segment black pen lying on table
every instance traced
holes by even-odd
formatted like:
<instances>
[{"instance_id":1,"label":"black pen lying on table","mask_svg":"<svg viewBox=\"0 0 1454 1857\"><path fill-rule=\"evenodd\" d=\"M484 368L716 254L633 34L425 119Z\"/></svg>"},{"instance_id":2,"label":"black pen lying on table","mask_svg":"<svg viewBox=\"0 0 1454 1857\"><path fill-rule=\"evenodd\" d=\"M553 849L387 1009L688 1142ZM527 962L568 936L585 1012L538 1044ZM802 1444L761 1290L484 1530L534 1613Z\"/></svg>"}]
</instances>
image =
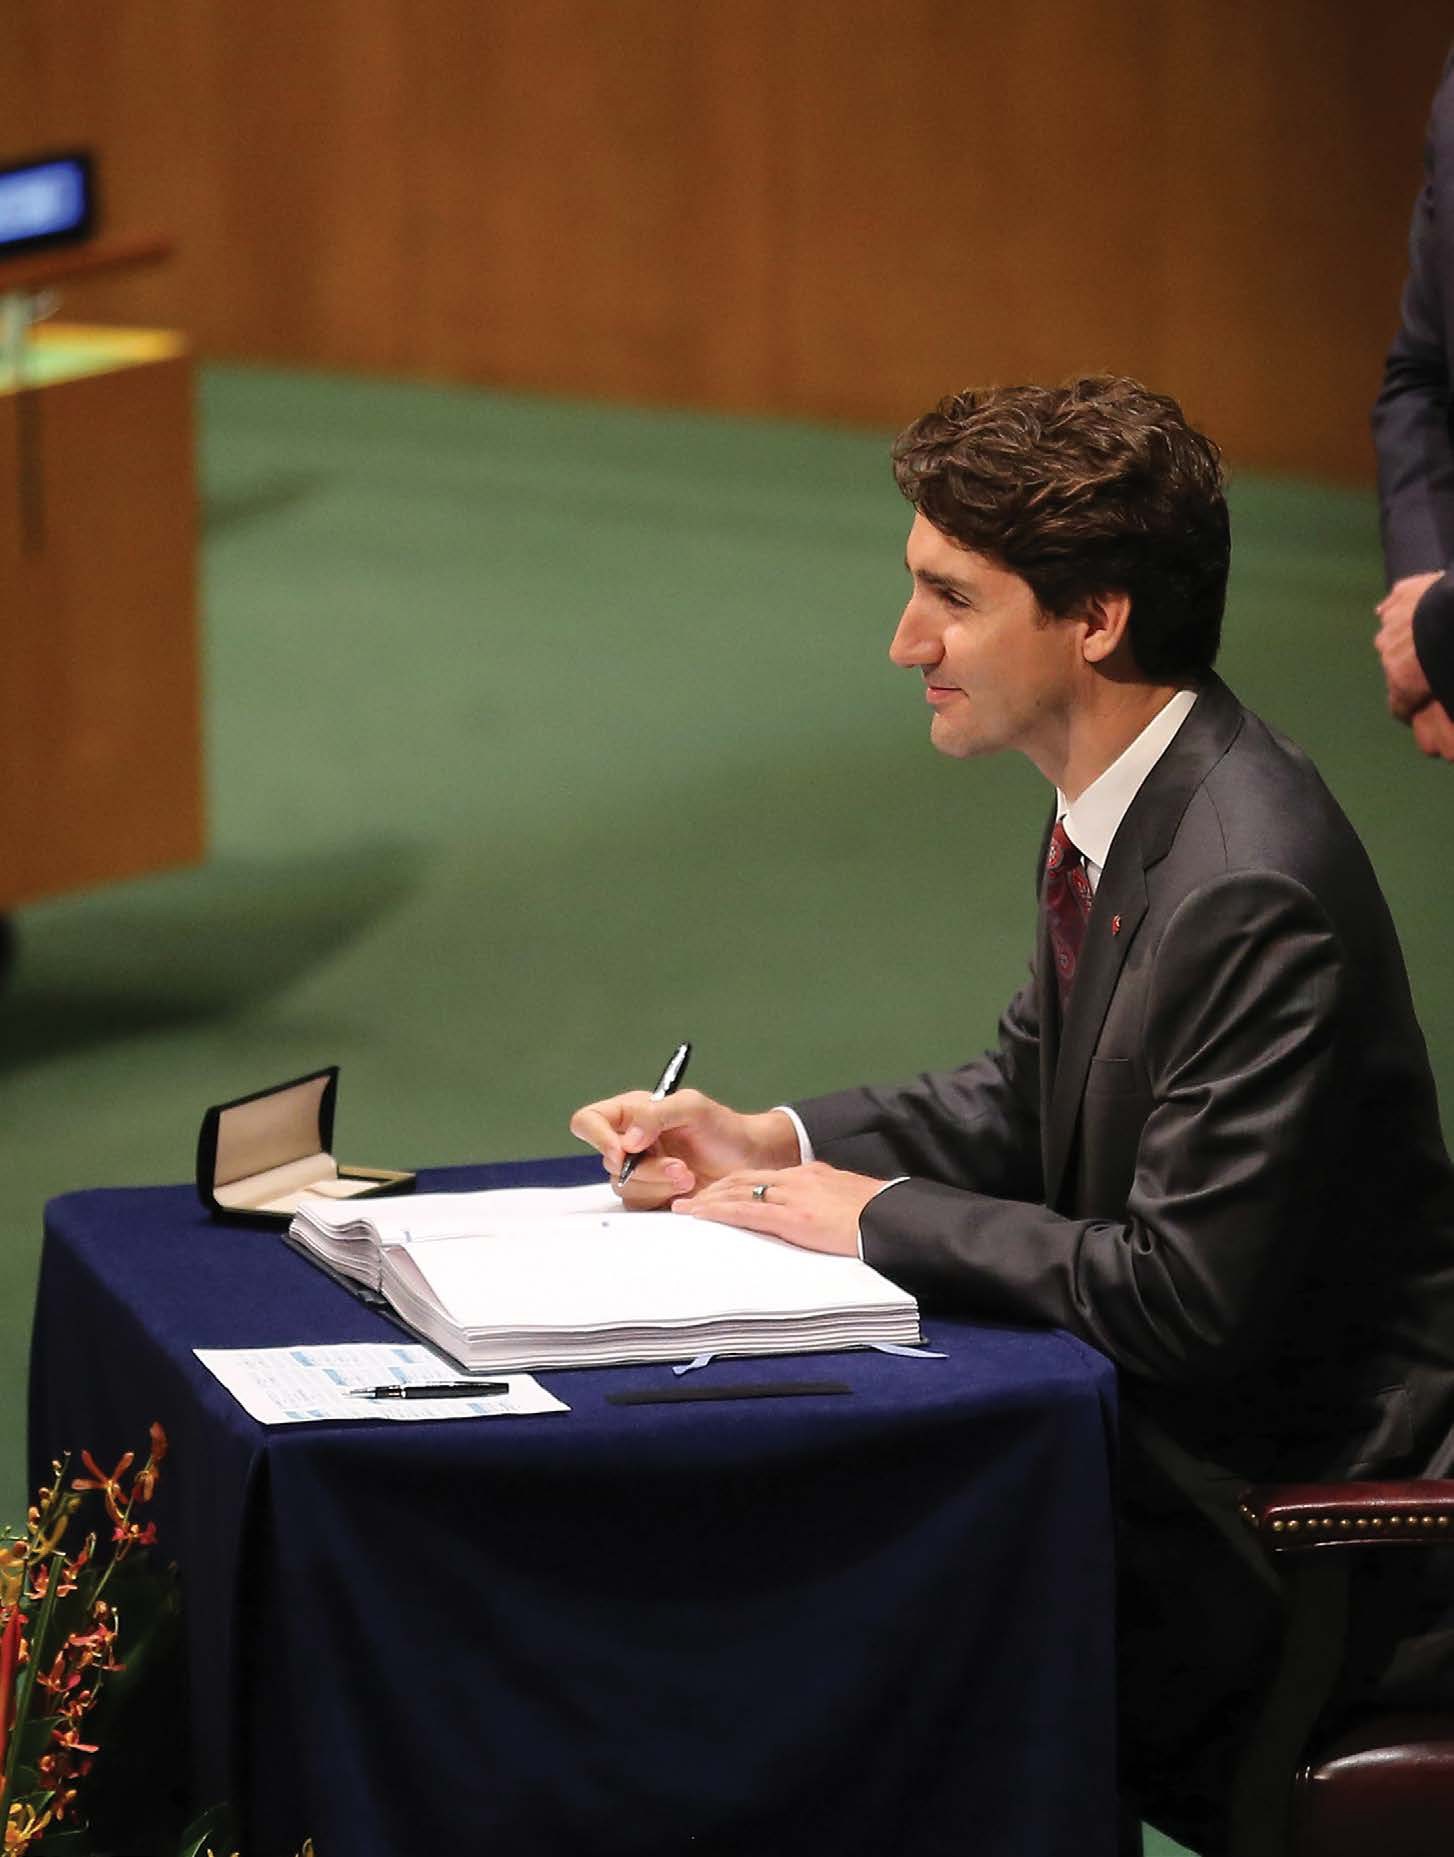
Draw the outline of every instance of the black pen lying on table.
<instances>
[{"instance_id":1,"label":"black pen lying on table","mask_svg":"<svg viewBox=\"0 0 1454 1857\"><path fill-rule=\"evenodd\" d=\"M830 1381L784 1382L723 1385L658 1387L607 1394L608 1403L621 1406L694 1403L698 1402L849 1394L853 1390L847 1383Z\"/></svg>"},{"instance_id":2,"label":"black pen lying on table","mask_svg":"<svg viewBox=\"0 0 1454 1857\"><path fill-rule=\"evenodd\" d=\"M409 1384L395 1383L369 1388L351 1388L353 1396L374 1399L402 1399L459 1398L475 1396L493 1396L507 1393L510 1387L506 1381L481 1381L477 1382L452 1382L428 1384Z\"/></svg>"},{"instance_id":3,"label":"black pen lying on table","mask_svg":"<svg viewBox=\"0 0 1454 1857\"><path fill-rule=\"evenodd\" d=\"M692 1048L690 1042L683 1042L678 1046L665 1067L652 1094L652 1101L659 1101L674 1093L685 1072ZM629 1180L640 1155L627 1156L617 1180L617 1188L623 1187Z\"/></svg>"}]
</instances>

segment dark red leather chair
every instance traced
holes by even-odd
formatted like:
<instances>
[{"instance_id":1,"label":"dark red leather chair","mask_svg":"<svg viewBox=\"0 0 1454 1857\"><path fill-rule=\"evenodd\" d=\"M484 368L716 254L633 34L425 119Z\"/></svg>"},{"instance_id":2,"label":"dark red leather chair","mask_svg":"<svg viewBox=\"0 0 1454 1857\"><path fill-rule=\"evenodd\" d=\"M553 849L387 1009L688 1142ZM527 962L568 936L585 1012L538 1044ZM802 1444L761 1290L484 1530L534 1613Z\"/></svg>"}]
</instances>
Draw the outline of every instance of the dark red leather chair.
<instances>
[{"instance_id":1,"label":"dark red leather chair","mask_svg":"<svg viewBox=\"0 0 1454 1857\"><path fill-rule=\"evenodd\" d=\"M1454 1480L1258 1486L1242 1498L1242 1515L1284 1578L1290 1603L1282 1659L1264 1703L1261 1720L1238 1773L1232 1804L1232 1857L1454 1857L1454 1707L1438 1713L1367 1712L1328 1731L1318 1725L1339 1673L1346 1639L1352 1573L1360 1557L1454 1547Z\"/></svg>"}]
</instances>

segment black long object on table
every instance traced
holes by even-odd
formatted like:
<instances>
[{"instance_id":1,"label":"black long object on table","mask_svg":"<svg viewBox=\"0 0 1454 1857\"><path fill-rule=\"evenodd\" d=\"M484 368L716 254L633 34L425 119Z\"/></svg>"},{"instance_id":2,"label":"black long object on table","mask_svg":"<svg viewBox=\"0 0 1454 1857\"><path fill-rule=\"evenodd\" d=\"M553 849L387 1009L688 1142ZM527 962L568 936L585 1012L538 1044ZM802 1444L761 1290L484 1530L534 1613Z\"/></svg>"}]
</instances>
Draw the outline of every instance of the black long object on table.
<instances>
[{"instance_id":1,"label":"black long object on table","mask_svg":"<svg viewBox=\"0 0 1454 1857\"><path fill-rule=\"evenodd\" d=\"M847 1394L853 1389L845 1383L832 1381L801 1381L772 1383L663 1388L628 1391L607 1395L608 1402L617 1405L636 1405L742 1399Z\"/></svg>"}]
</instances>

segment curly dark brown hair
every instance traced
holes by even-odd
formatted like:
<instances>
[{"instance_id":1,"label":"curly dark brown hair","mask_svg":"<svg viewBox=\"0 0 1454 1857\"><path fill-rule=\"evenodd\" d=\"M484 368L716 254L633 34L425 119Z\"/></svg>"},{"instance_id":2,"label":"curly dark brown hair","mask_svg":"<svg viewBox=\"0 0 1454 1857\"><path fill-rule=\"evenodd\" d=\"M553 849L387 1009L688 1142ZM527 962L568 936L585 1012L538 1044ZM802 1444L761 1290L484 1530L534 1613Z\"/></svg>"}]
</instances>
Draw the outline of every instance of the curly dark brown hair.
<instances>
[{"instance_id":1,"label":"curly dark brown hair","mask_svg":"<svg viewBox=\"0 0 1454 1857\"><path fill-rule=\"evenodd\" d=\"M930 523L961 546L985 554L1025 578L1045 612L1066 617L1097 593L1123 592L1130 597L1130 647L1143 676L1194 681L1208 674L1218 650L1230 553L1229 526L1219 448L1189 424L1176 401L1127 378L1092 375L1060 385L976 388L949 396L903 431L893 446L893 468L900 491Z\"/></svg>"}]
</instances>

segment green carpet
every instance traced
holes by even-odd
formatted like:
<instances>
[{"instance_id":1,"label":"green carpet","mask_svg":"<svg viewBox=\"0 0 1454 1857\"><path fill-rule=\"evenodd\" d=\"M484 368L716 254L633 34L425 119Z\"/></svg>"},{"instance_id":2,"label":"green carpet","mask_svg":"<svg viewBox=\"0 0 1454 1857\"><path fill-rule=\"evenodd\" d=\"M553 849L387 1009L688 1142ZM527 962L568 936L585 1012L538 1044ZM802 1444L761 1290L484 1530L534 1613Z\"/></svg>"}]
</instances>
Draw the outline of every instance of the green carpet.
<instances>
[{"instance_id":1,"label":"green carpet","mask_svg":"<svg viewBox=\"0 0 1454 1857\"><path fill-rule=\"evenodd\" d=\"M408 1166L567 1151L571 1107L621 1084L649 1082L679 1037L696 1042L692 1081L743 1105L958 1059L982 1045L1024 966L1032 924L1031 866L1047 794L1028 763L946 763L929 750L918 680L892 669L884 652L904 591L905 511L890 483L883 438L754 422L590 409L459 391L214 368L202 394L211 856L204 867L22 911L18 965L0 1005L0 1119L7 1132L0 1262L0 1485L19 1506L27 1334L44 1199L73 1186L187 1180L203 1107L329 1061L342 1065L336 1145L343 1159ZM1367 495L1248 480L1234 484L1235 566L1222 670L1244 698L1308 747L1365 837L1391 896L1441 1081L1454 1074L1445 877L1421 881L1425 847L1449 842L1454 770L1424 762L1384 715L1370 638L1380 579L1373 500Z\"/></svg>"}]
</instances>

